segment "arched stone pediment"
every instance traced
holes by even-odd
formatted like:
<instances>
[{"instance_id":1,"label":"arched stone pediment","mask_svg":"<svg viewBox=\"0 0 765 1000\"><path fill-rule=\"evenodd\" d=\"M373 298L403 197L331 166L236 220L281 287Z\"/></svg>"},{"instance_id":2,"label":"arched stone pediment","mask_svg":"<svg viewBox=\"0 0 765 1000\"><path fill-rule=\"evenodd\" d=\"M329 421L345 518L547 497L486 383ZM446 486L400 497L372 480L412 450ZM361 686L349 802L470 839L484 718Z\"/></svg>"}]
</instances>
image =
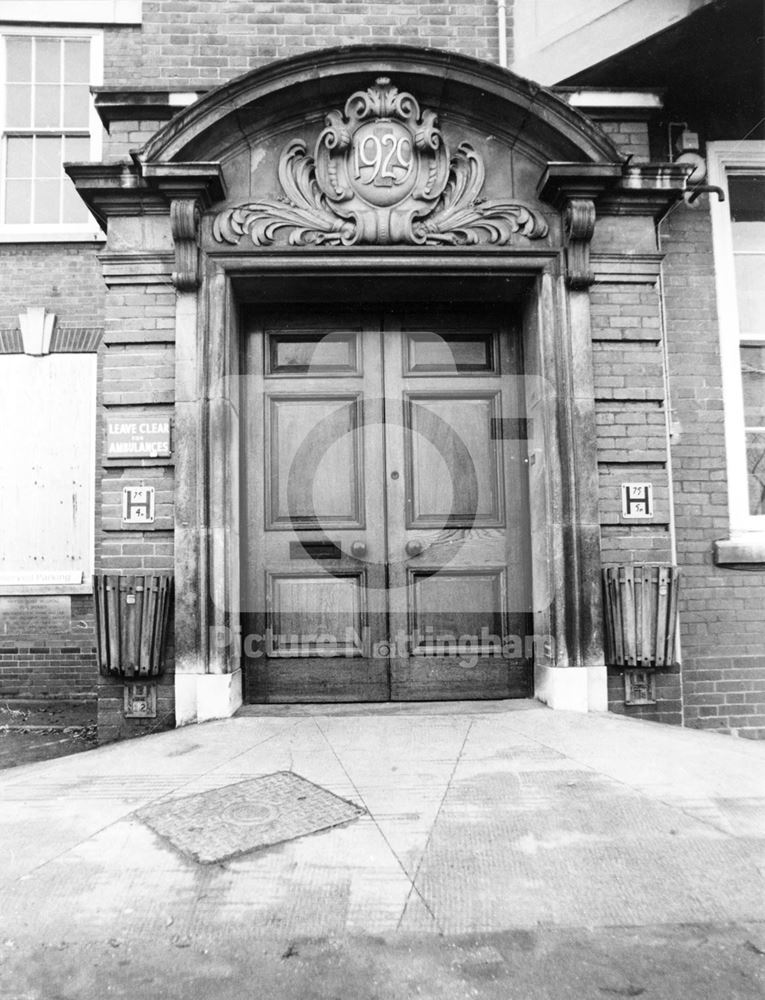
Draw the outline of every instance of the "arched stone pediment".
<instances>
[{"instance_id":1,"label":"arched stone pediment","mask_svg":"<svg viewBox=\"0 0 765 1000\"><path fill-rule=\"evenodd\" d=\"M74 164L66 169L100 223L119 217L168 213L176 257L175 284L184 290L198 286L198 252L258 253L268 249L380 247L443 250L473 246L554 253L566 248L566 275L572 284L584 288L592 279L587 261L596 208L621 214L655 215L684 190L685 168L680 164L629 164L599 127L550 91L497 66L457 54L402 46L355 46L318 51L266 65L217 88L172 118L127 164Z\"/></svg>"},{"instance_id":2,"label":"arched stone pediment","mask_svg":"<svg viewBox=\"0 0 765 1000\"><path fill-rule=\"evenodd\" d=\"M355 46L328 49L270 63L216 88L164 125L137 155L144 162L165 162L216 159L257 135L284 130L305 121L322 121L327 111L344 105L350 94L367 89L378 76L389 76L399 91L412 93L421 105L444 119L469 121L492 136L533 152L541 161L612 162L622 158L603 131L547 89L497 66L458 54L406 46Z\"/></svg>"},{"instance_id":3,"label":"arched stone pediment","mask_svg":"<svg viewBox=\"0 0 765 1000\"><path fill-rule=\"evenodd\" d=\"M185 164L218 163L225 199L214 197L204 225L203 244L247 248L270 246L461 246L477 244L511 245L549 238L558 241L558 213L540 201L536 189L549 161L614 165L621 157L605 134L551 92L498 67L454 54L403 47L356 47L328 50L272 64L215 89L164 126L136 156L146 178L158 177Z\"/></svg>"}]
</instances>

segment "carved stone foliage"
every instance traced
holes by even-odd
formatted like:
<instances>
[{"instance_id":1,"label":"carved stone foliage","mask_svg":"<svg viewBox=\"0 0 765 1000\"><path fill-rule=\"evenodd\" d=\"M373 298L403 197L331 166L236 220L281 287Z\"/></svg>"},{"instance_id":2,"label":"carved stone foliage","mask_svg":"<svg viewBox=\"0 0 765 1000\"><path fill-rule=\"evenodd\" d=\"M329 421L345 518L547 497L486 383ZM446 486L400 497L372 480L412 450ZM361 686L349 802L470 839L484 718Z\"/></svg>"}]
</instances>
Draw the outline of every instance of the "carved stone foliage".
<instances>
[{"instance_id":1,"label":"carved stone foliage","mask_svg":"<svg viewBox=\"0 0 765 1000\"><path fill-rule=\"evenodd\" d=\"M370 89L352 94L343 111L331 110L311 156L304 141L292 140L282 152L277 171L283 195L224 210L214 220L213 231L216 241L237 244L245 234L257 247L273 243L282 229L291 245L351 246L357 244L463 245L481 243L508 244L516 233L531 239L543 238L549 229L543 217L521 202L487 200L481 195L486 174L481 156L465 141L450 156L433 110L422 111L413 95L399 92L389 79L381 76Z\"/></svg>"}]
</instances>

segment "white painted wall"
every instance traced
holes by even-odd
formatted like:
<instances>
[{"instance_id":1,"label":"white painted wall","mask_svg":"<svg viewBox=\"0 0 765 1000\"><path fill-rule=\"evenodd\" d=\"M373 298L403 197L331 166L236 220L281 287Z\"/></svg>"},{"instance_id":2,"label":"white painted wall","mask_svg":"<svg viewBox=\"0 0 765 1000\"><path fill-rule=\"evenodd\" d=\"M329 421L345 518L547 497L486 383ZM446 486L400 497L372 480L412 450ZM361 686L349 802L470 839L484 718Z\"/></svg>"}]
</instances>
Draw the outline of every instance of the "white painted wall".
<instances>
[{"instance_id":1,"label":"white painted wall","mask_svg":"<svg viewBox=\"0 0 765 1000\"><path fill-rule=\"evenodd\" d=\"M0 356L0 593L89 592L93 565L96 354L55 354L42 357L19 355Z\"/></svg>"},{"instance_id":2,"label":"white painted wall","mask_svg":"<svg viewBox=\"0 0 765 1000\"><path fill-rule=\"evenodd\" d=\"M713 0L515 0L513 8L514 38L510 68L520 74L545 85L552 85L631 46L679 21Z\"/></svg>"}]
</instances>

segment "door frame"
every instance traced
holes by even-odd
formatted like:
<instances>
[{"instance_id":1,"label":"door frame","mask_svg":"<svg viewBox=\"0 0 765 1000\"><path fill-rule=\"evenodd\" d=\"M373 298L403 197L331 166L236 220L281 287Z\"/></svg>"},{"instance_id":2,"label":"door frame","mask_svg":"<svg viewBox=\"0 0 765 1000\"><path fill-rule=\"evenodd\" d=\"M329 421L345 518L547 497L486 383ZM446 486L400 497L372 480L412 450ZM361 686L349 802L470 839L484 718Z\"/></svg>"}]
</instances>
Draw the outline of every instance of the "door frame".
<instances>
[{"instance_id":1,"label":"door frame","mask_svg":"<svg viewBox=\"0 0 765 1000\"><path fill-rule=\"evenodd\" d=\"M324 301L333 287L349 289L357 301L373 303L395 293L412 302L436 301L439 294L455 301L486 300L521 303L524 374L535 378L538 391L533 408L540 448L530 484L535 696L553 707L606 710L601 618L598 484L589 292L566 283L561 251L475 249L440 252L346 250L256 252L246 255L218 250L202 252L200 288L178 293L176 325L177 377L176 416L176 640L181 668L175 678L178 721L231 715L242 702L239 623L240 599L239 364L238 312L240 302Z\"/></svg>"}]
</instances>

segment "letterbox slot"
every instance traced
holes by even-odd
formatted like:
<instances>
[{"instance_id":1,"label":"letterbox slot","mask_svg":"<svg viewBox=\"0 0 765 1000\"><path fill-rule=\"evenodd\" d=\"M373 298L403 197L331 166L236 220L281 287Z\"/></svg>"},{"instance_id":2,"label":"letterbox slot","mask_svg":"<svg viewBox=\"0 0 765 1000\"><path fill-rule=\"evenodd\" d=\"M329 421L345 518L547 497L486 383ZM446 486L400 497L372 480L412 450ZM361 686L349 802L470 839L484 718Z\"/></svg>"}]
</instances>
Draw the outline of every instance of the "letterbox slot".
<instances>
[{"instance_id":1,"label":"letterbox slot","mask_svg":"<svg viewBox=\"0 0 765 1000\"><path fill-rule=\"evenodd\" d=\"M328 541L299 541L290 543L290 559L295 560L303 560L307 559L322 560L336 560L342 557L341 551L335 543Z\"/></svg>"}]
</instances>

